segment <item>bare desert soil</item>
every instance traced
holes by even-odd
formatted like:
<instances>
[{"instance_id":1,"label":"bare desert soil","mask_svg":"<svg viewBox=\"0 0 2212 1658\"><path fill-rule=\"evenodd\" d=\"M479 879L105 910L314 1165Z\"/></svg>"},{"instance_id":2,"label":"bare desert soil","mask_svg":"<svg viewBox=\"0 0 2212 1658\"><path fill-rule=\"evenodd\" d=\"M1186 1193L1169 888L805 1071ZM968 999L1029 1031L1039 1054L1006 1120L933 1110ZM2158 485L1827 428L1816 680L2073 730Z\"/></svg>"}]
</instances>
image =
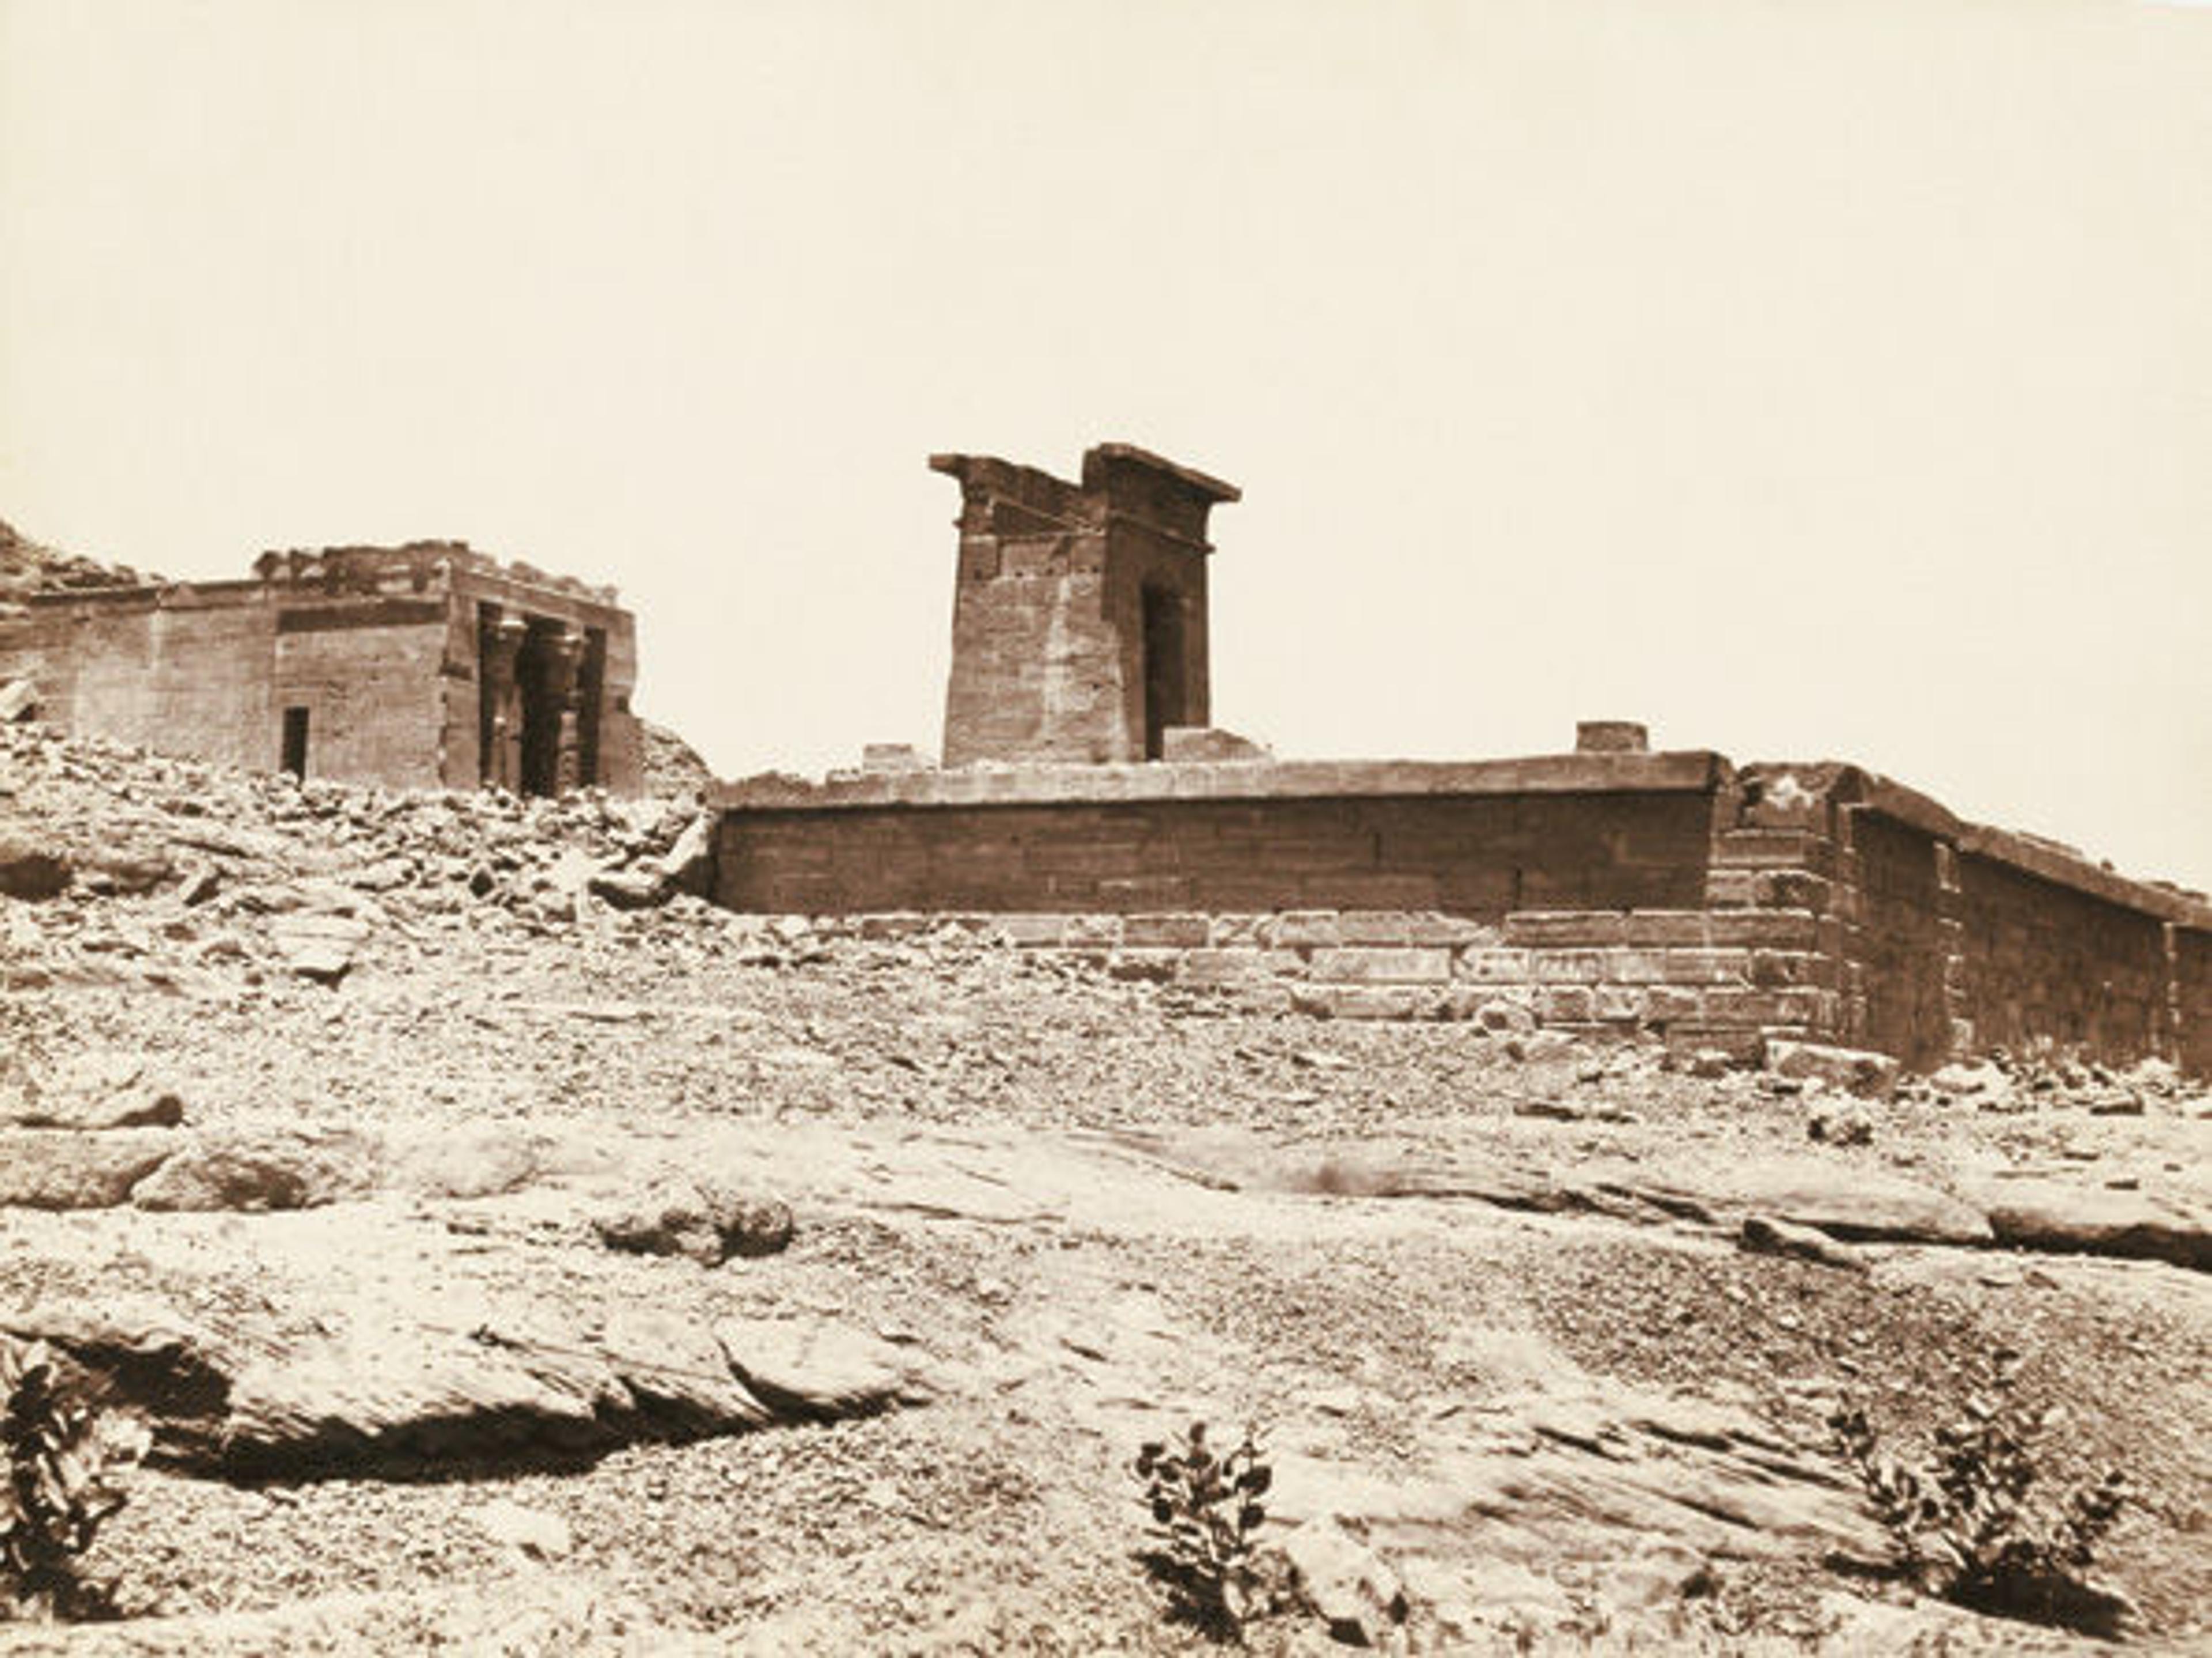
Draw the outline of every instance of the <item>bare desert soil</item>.
<instances>
[{"instance_id":1,"label":"bare desert soil","mask_svg":"<svg viewBox=\"0 0 2212 1658\"><path fill-rule=\"evenodd\" d=\"M280 1208L0 1206L0 1329L162 1319L254 1350L266 1386L327 1387L330 1411L404 1409L411 1376L505 1351L605 1356L679 1382L762 1331L888 1382L851 1411L779 1412L745 1431L623 1435L580 1449L522 1411L416 1448L232 1475L180 1451L143 1470L89 1562L118 1580L119 1623L0 1629L8 1653L1201 1651L1134 1561L1146 1540L1130 1458L1194 1420L1261 1432L1275 1468L1268 1541L1325 1523L1406 1591L1405 1622L1365 1609L1376 1643L1413 1652L2065 1652L2100 1643L1917 1599L1875 1570L1886 1546L1822 1422L1845 1389L1908 1447L1955 1411L1988 1354L2019 1350L2027 1390L2064 1409L2045 1458L2053 1484L2124 1467L2136 1492L2096 1573L2131 1602L2130 1648L2202 1650L2212 1597L2212 1297L2189 1254L2209 1210L2206 1098L2157 1072L1863 1101L1759 1072L1693 1076L1655 1048L1594 1048L1445 1025L1334 1023L1242 1011L951 928L876 938L721 915L684 896L649 908L606 870L650 871L690 815L678 805L523 806L242 778L17 729L0 733L0 850L52 859L60 890L0 899L0 983L18 1091L167 1087L183 1103L180 1126L83 1132L64 1150L103 1157L119 1134L285 1151L319 1170ZM720 1263L611 1250L590 1223L640 1194L694 1177L789 1206L789 1246ZM2008 1191L2171 1219L2169 1260L1995 1243L1982 1219ZM1261 1652L1334 1650L1322 1617L1289 1607L1248 1630ZM1746 1217L1825 1225L1830 1260L1747 1249ZM56 1129L0 1133L20 1175Z\"/></svg>"}]
</instances>

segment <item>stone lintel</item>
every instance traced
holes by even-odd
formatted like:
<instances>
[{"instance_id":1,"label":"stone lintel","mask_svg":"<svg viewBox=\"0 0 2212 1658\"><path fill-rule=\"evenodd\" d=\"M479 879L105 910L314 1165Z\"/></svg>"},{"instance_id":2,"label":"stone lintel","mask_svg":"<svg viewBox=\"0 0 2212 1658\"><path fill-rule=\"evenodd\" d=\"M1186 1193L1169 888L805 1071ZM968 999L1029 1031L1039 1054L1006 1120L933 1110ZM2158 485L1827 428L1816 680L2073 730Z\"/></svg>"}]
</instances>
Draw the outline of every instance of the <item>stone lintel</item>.
<instances>
[{"instance_id":1,"label":"stone lintel","mask_svg":"<svg viewBox=\"0 0 2212 1658\"><path fill-rule=\"evenodd\" d=\"M1232 503L1243 499L1240 488L1193 468L1187 467L1141 447L1127 443L1109 442L1093 446L1084 457L1083 482L1085 490L1096 490L1104 487L1109 468L1119 463L1166 475L1194 494L1212 501Z\"/></svg>"}]
</instances>

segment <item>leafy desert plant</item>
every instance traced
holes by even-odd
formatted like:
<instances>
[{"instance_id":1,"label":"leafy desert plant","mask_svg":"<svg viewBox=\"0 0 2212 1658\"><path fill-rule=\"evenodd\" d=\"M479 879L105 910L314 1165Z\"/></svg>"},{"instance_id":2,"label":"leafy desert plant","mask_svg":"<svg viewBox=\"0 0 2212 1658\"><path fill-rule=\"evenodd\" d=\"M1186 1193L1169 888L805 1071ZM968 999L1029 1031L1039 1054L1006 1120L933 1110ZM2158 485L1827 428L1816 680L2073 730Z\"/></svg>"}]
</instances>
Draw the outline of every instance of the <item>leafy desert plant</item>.
<instances>
[{"instance_id":1,"label":"leafy desert plant","mask_svg":"<svg viewBox=\"0 0 2212 1658\"><path fill-rule=\"evenodd\" d=\"M2124 1603L2086 1582L2096 1552L2127 1501L2126 1476L2117 1469L2053 1502L2036 1500L2045 1434L2060 1420L2060 1412L2029 1406L2017 1389L2019 1355L2005 1350L1994 1357L1983 1389L1968 1397L1958 1418L1936 1430L1933 1460L1911 1466L1883 1450L1863 1406L1848 1401L1830 1422L1897 1547L1902 1569L1924 1590L1973 1608L2103 1633L2114 1632Z\"/></svg>"},{"instance_id":2,"label":"leafy desert plant","mask_svg":"<svg viewBox=\"0 0 2212 1658\"><path fill-rule=\"evenodd\" d=\"M1261 1499L1272 1485L1273 1473L1252 1430L1226 1455L1216 1455L1207 1444L1205 1424L1194 1422L1182 1444L1151 1441L1143 1445L1134 1464L1157 1546L1144 1558L1148 1568L1170 1590L1171 1615L1224 1640L1240 1641L1245 1623L1261 1611L1263 1584L1255 1563L1255 1535L1267 1515Z\"/></svg>"},{"instance_id":3,"label":"leafy desert plant","mask_svg":"<svg viewBox=\"0 0 2212 1658\"><path fill-rule=\"evenodd\" d=\"M143 1422L101 1409L86 1388L64 1379L51 1351L42 1343L17 1344L0 1335L0 1455L5 1458L6 1487L0 1494L0 1585L21 1614L72 1619L100 1616L112 1606L107 1586L81 1575L78 1558L92 1546L100 1524L125 1503L121 1476L144 1455L150 1439Z\"/></svg>"}]
</instances>

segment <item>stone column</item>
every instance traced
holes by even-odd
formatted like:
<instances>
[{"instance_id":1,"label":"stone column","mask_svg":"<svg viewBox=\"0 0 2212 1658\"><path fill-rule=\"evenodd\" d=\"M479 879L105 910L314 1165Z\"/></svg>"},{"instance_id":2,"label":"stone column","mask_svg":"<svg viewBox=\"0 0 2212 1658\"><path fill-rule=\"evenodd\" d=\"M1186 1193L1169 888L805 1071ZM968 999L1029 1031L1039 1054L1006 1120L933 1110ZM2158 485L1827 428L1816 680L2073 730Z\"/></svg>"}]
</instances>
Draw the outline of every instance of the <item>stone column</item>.
<instances>
[{"instance_id":1,"label":"stone column","mask_svg":"<svg viewBox=\"0 0 2212 1658\"><path fill-rule=\"evenodd\" d=\"M548 708L556 710L559 724L556 753L555 793L563 793L574 791L578 785L578 760L579 672L586 641L581 631L566 629L547 641L544 666L544 693Z\"/></svg>"},{"instance_id":2,"label":"stone column","mask_svg":"<svg viewBox=\"0 0 2212 1658\"><path fill-rule=\"evenodd\" d=\"M522 696L516 673L517 658L528 632L525 623L518 617L504 616L485 634L479 671L483 677L483 695L491 710L489 744L480 763L483 783L520 792Z\"/></svg>"}]
</instances>

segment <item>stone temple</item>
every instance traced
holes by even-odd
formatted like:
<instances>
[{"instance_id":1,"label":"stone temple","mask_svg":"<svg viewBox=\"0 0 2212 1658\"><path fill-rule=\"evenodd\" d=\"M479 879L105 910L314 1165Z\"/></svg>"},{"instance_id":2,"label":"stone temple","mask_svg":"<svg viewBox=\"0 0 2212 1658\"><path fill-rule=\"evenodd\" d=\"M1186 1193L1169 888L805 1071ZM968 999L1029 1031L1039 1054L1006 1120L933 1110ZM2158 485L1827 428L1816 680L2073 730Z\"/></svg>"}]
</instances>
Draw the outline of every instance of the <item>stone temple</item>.
<instances>
[{"instance_id":1,"label":"stone temple","mask_svg":"<svg viewBox=\"0 0 2212 1658\"><path fill-rule=\"evenodd\" d=\"M943 765L930 768L906 747L872 746L861 768L812 782L771 774L720 789L714 890L729 908L841 918L878 935L961 917L1092 959L1115 975L1233 993L1248 1005L1364 1019L1518 1017L1593 1034L1637 1032L1739 1052L1786 1040L1879 1049L1918 1066L1990 1048L2050 1045L2115 1060L2155 1055L2212 1072L2212 908L2200 894L2126 878L2057 842L1966 822L1926 795L1861 767L1829 760L1736 762L1707 750L1651 752L1644 726L1625 720L1583 721L1571 752L1468 762L1282 761L1212 725L1206 595L1209 511L1240 498L1233 485L1122 443L1087 453L1077 483L990 457L933 458L962 489Z\"/></svg>"},{"instance_id":2,"label":"stone temple","mask_svg":"<svg viewBox=\"0 0 2212 1658\"><path fill-rule=\"evenodd\" d=\"M94 587L30 595L21 616L0 622L0 685L20 681L33 688L40 717L56 727L233 766L398 786L501 787L539 796L589 785L633 793L641 781L640 732L629 704L636 674L635 624L612 590L490 559L455 541L263 554L250 580Z\"/></svg>"}]
</instances>

